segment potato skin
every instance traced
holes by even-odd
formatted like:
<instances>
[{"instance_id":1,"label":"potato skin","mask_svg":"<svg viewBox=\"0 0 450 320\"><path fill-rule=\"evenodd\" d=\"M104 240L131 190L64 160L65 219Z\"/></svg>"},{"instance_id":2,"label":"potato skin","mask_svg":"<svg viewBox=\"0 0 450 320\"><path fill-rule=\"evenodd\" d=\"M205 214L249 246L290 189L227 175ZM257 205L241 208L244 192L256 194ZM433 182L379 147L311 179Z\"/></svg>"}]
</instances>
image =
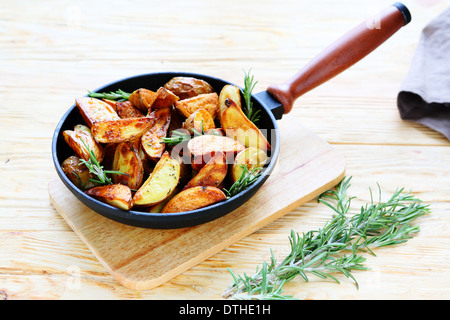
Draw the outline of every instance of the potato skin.
<instances>
[{"instance_id":1,"label":"potato skin","mask_svg":"<svg viewBox=\"0 0 450 320\"><path fill-rule=\"evenodd\" d=\"M187 118L183 125L183 128L189 131L191 134L194 133L194 130L201 133L203 131L207 131L211 129L215 129L215 125L214 120L209 112L205 109L202 108L196 111Z\"/></svg>"},{"instance_id":2,"label":"potato skin","mask_svg":"<svg viewBox=\"0 0 450 320\"><path fill-rule=\"evenodd\" d=\"M112 178L115 184L120 184L128 186L131 189L138 189L141 185L143 180L144 174L144 168L143 163L140 156L138 152L133 145L135 145L134 141L127 141L118 144L115 151L113 164L112 169L116 171L122 172L126 174L113 174Z\"/></svg>"},{"instance_id":3,"label":"potato skin","mask_svg":"<svg viewBox=\"0 0 450 320\"><path fill-rule=\"evenodd\" d=\"M134 138L139 137L143 134L149 129L153 122L153 117L149 116L138 118L129 118L110 121L96 122L92 127L92 133L96 141L103 143L119 143L124 141L133 140Z\"/></svg>"},{"instance_id":4,"label":"potato skin","mask_svg":"<svg viewBox=\"0 0 450 320\"><path fill-rule=\"evenodd\" d=\"M207 94L201 94L191 98L189 98L175 102L175 107L187 118L192 114L198 110L202 108L206 109L211 115L213 119L215 119L220 110L219 101L217 93L209 93Z\"/></svg>"},{"instance_id":5,"label":"potato skin","mask_svg":"<svg viewBox=\"0 0 450 320\"><path fill-rule=\"evenodd\" d=\"M84 121L90 129L94 123L102 121L107 121L120 119L113 107L112 107L107 103L101 100L95 98L89 97L79 97L75 99L76 105L80 112Z\"/></svg>"},{"instance_id":6,"label":"potato skin","mask_svg":"<svg viewBox=\"0 0 450 320\"><path fill-rule=\"evenodd\" d=\"M96 187L88 190L85 193L101 201L123 210L130 210L132 207L132 196L131 189L127 186L119 184L111 184L113 185L108 185Z\"/></svg>"},{"instance_id":7,"label":"potato skin","mask_svg":"<svg viewBox=\"0 0 450 320\"><path fill-rule=\"evenodd\" d=\"M87 161L90 159L90 155L83 142L87 145L89 149L93 151L98 161L101 162L104 156L104 152L102 146L95 141L90 129L84 125L76 125L73 130L66 130L62 133L65 140L68 145L73 149L77 156Z\"/></svg>"},{"instance_id":8,"label":"potato skin","mask_svg":"<svg viewBox=\"0 0 450 320\"><path fill-rule=\"evenodd\" d=\"M163 108L154 110L151 115L154 119L152 127L142 135L141 140L142 149L149 158L154 161L158 161L165 150L165 144L161 143L163 138L167 136L171 120L171 115L172 111L170 106L166 108Z\"/></svg>"},{"instance_id":9,"label":"potato skin","mask_svg":"<svg viewBox=\"0 0 450 320\"><path fill-rule=\"evenodd\" d=\"M164 88L168 89L174 94L181 100L197 96L197 95L214 92L213 88L210 84L203 80L191 77L174 77L168 82L164 86Z\"/></svg>"},{"instance_id":10,"label":"potato skin","mask_svg":"<svg viewBox=\"0 0 450 320\"><path fill-rule=\"evenodd\" d=\"M241 97L240 90L237 86L231 85L225 85L222 89L219 95L219 101L220 109L218 113L218 118L220 121L223 111L229 107L226 104L226 100L229 99L233 100L237 106L241 109L242 109Z\"/></svg>"},{"instance_id":11,"label":"potato skin","mask_svg":"<svg viewBox=\"0 0 450 320\"><path fill-rule=\"evenodd\" d=\"M226 103L228 108L223 111L221 119L221 125L226 135L240 142L247 147L255 147L265 151L270 150L271 148L270 144L261 132L246 116L233 100L227 98Z\"/></svg>"},{"instance_id":12,"label":"potato skin","mask_svg":"<svg viewBox=\"0 0 450 320\"><path fill-rule=\"evenodd\" d=\"M215 187L207 186L198 186L196 187L190 188L180 192L171 199L163 208L162 213L168 213L185 212L194 210L198 209L226 200L226 195L219 189Z\"/></svg>"},{"instance_id":13,"label":"potato skin","mask_svg":"<svg viewBox=\"0 0 450 320\"><path fill-rule=\"evenodd\" d=\"M211 186L219 188L222 184L227 175L228 167L224 153L218 152L206 164L185 186L183 190L194 187L199 186Z\"/></svg>"},{"instance_id":14,"label":"potato skin","mask_svg":"<svg viewBox=\"0 0 450 320\"><path fill-rule=\"evenodd\" d=\"M142 113L147 114L148 110L151 106L157 97L157 93L148 89L142 88L133 91L129 97L129 101L138 109L142 112Z\"/></svg>"},{"instance_id":15,"label":"potato skin","mask_svg":"<svg viewBox=\"0 0 450 320\"><path fill-rule=\"evenodd\" d=\"M115 109L120 118L124 119L127 118L131 118L144 117L144 114L138 109L129 101L120 101L115 103Z\"/></svg>"},{"instance_id":16,"label":"potato skin","mask_svg":"<svg viewBox=\"0 0 450 320\"><path fill-rule=\"evenodd\" d=\"M179 97L173 93L169 90L163 87L160 87L157 92L156 91L157 96L155 100L151 106L152 109L157 109L171 107L175 102L179 100Z\"/></svg>"},{"instance_id":17,"label":"potato skin","mask_svg":"<svg viewBox=\"0 0 450 320\"><path fill-rule=\"evenodd\" d=\"M69 179L71 181L80 189L85 190L95 187L97 184L89 180L93 177L88 168L81 162L79 157L75 156L71 156L65 159L61 165L63 171Z\"/></svg>"}]
</instances>

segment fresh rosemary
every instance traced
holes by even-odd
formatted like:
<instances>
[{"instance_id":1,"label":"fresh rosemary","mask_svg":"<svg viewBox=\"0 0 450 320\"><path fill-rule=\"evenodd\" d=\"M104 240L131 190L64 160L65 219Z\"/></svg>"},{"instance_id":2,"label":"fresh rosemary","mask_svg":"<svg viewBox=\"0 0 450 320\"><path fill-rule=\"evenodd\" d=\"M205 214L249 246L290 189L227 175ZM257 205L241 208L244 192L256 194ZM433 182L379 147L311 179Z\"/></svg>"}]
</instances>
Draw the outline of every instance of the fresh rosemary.
<instances>
[{"instance_id":1,"label":"fresh rosemary","mask_svg":"<svg viewBox=\"0 0 450 320\"><path fill-rule=\"evenodd\" d=\"M192 138L190 133L187 131L184 132L176 130L173 130L171 134L171 137L163 137L161 142L159 143L164 143L170 145L176 145L180 143L189 141Z\"/></svg>"},{"instance_id":2,"label":"fresh rosemary","mask_svg":"<svg viewBox=\"0 0 450 320\"><path fill-rule=\"evenodd\" d=\"M100 99L117 100L121 101L128 100L131 94L119 89L118 91L112 92L106 93L108 92L100 93L95 93L88 90L88 96L91 97Z\"/></svg>"},{"instance_id":3,"label":"fresh rosemary","mask_svg":"<svg viewBox=\"0 0 450 320\"><path fill-rule=\"evenodd\" d=\"M94 153L94 151L89 148L82 138L81 140L88 152L90 157L88 161L80 158L80 162L85 165L88 169L90 173L94 174L98 179L89 178L89 180L100 185L109 185L113 183L111 179L106 174L120 174L130 176L127 174L119 171L103 170L103 166L101 166L97 158Z\"/></svg>"},{"instance_id":4,"label":"fresh rosemary","mask_svg":"<svg viewBox=\"0 0 450 320\"><path fill-rule=\"evenodd\" d=\"M430 212L429 206L423 205L422 201L407 193L403 193L403 189L399 189L386 202L381 202L381 190L378 185L380 200L375 204L372 198L370 203L362 207L359 213L349 216L351 202L352 198L347 196L347 191L350 185L351 177L343 179L336 189L325 192L319 197L319 201L332 209L336 215L320 229L301 234L297 233L292 230L289 238L290 244L290 252L281 262L277 262L272 250L269 263L263 262L262 268L257 268L255 275L236 275L228 268L235 282L223 293L223 298L246 299L289 299L293 296L283 295L283 286L288 282L299 276L308 283L308 276L313 275L323 279L329 278L339 283L338 279L332 274L342 274L353 281L358 289L358 284L352 273L353 270L369 270L363 264L366 259L358 252L368 252L374 255L372 248L393 245L405 242L419 231L419 227L409 225L412 221L421 216Z\"/></svg>"},{"instance_id":5,"label":"fresh rosemary","mask_svg":"<svg viewBox=\"0 0 450 320\"><path fill-rule=\"evenodd\" d=\"M253 109L253 104L251 100L251 98L252 92L255 87L258 81L254 81L254 75L250 76L250 70L247 72L244 71L245 76L244 81L244 87L243 91L241 88L241 91L243 95L245 103L243 110L249 120L256 124L259 121L260 117L259 112L260 114L260 110L257 110Z\"/></svg>"},{"instance_id":6,"label":"fresh rosemary","mask_svg":"<svg viewBox=\"0 0 450 320\"><path fill-rule=\"evenodd\" d=\"M237 179L229 189L224 189L225 195L226 193L227 198L230 198L246 189L250 185L254 182L259 178L261 174L260 172L261 168L259 167L255 168L250 171L249 170L247 165L241 165L241 168L243 168L243 170L238 180Z\"/></svg>"}]
</instances>

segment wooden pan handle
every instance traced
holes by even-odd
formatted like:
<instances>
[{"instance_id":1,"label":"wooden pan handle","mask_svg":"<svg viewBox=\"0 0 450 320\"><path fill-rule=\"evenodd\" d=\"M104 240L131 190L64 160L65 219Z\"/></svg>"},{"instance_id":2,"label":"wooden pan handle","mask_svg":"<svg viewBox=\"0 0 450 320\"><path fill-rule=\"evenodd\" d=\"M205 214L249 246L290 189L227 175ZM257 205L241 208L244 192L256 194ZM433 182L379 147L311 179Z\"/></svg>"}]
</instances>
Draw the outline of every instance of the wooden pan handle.
<instances>
[{"instance_id":1,"label":"wooden pan handle","mask_svg":"<svg viewBox=\"0 0 450 320\"><path fill-rule=\"evenodd\" d=\"M410 22L411 16L407 8L402 3L397 3L385 9L378 14L362 23L347 33L323 51L289 80L283 84L270 86L267 91L279 101L283 105L285 114L290 112L296 99L302 95L332 78L348 68L370 53L384 42L403 26Z\"/></svg>"}]
</instances>

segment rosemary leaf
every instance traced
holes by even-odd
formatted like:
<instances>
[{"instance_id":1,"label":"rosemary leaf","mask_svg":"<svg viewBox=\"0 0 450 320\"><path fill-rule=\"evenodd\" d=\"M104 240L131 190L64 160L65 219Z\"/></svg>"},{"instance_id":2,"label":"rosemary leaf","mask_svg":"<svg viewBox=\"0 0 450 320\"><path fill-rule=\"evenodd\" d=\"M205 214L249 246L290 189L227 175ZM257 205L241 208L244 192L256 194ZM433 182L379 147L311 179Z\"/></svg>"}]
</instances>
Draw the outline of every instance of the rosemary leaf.
<instances>
[{"instance_id":1,"label":"rosemary leaf","mask_svg":"<svg viewBox=\"0 0 450 320\"><path fill-rule=\"evenodd\" d=\"M342 180L335 190L326 191L319 197L319 201L333 210L334 216L320 229L300 234L292 230L289 238L290 252L281 262L277 262L271 249L271 258L268 263L264 262L261 269L257 268L255 274L251 276L246 275L242 276L236 275L229 269L234 281L223 294L223 298L244 299L276 299L293 298L282 294L284 284L300 276L305 282L309 281L308 274L324 279L331 279L339 284L336 274L342 274L353 281L358 289L359 285L351 271L358 270L369 270L364 264L366 260L359 252L368 252L373 254L373 248L395 245L408 241L415 233L419 232L419 227L410 225L415 219L430 212L429 206L423 204L421 200L399 189L385 202L381 202L381 190L379 186L379 203L374 203L372 195L370 203L360 209L360 213L350 215L352 197L347 196L347 192L350 185L351 177Z\"/></svg>"}]
</instances>

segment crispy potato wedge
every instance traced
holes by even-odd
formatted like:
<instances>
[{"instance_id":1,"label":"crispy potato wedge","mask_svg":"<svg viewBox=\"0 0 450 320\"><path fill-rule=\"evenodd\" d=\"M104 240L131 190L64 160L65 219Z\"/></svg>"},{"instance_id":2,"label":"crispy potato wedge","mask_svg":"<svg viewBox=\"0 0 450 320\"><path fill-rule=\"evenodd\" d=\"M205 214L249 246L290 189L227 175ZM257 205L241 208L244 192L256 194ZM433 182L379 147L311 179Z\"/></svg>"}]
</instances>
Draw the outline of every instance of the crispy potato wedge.
<instances>
[{"instance_id":1,"label":"crispy potato wedge","mask_svg":"<svg viewBox=\"0 0 450 320\"><path fill-rule=\"evenodd\" d=\"M270 150L270 144L261 132L246 116L233 100L227 99L225 103L228 107L223 111L221 119L221 126L227 136L237 140L247 147L255 147L265 151Z\"/></svg>"},{"instance_id":2,"label":"crispy potato wedge","mask_svg":"<svg viewBox=\"0 0 450 320\"><path fill-rule=\"evenodd\" d=\"M157 97L157 93L148 89L142 88L133 91L129 97L129 101L138 109L142 112L142 113L147 114L148 110L151 106Z\"/></svg>"},{"instance_id":3,"label":"crispy potato wedge","mask_svg":"<svg viewBox=\"0 0 450 320\"><path fill-rule=\"evenodd\" d=\"M220 109L218 97L217 93L209 93L205 94L201 94L194 97L182 100L175 102L175 107L187 118L196 111L202 108L206 109L211 115L213 119L215 119Z\"/></svg>"},{"instance_id":4,"label":"crispy potato wedge","mask_svg":"<svg viewBox=\"0 0 450 320\"><path fill-rule=\"evenodd\" d=\"M93 124L92 129L92 135L94 136L95 140L101 143L119 143L125 141L131 140L144 134L151 126L153 122L153 117L149 116L138 118L129 118L109 121L97 122Z\"/></svg>"},{"instance_id":5,"label":"crispy potato wedge","mask_svg":"<svg viewBox=\"0 0 450 320\"><path fill-rule=\"evenodd\" d=\"M97 186L97 184L89 180L94 177L89 171L89 169L81 162L79 157L75 156L70 156L69 158L65 159L61 165L62 170L66 174L70 181L72 181L79 189L86 190Z\"/></svg>"},{"instance_id":6,"label":"crispy potato wedge","mask_svg":"<svg viewBox=\"0 0 450 320\"><path fill-rule=\"evenodd\" d=\"M201 133L208 130L213 129L215 128L215 124L213 119L210 113L204 109L202 108L196 111L187 118L183 125L183 128L187 130L192 134L194 133L194 130Z\"/></svg>"},{"instance_id":7,"label":"crispy potato wedge","mask_svg":"<svg viewBox=\"0 0 450 320\"><path fill-rule=\"evenodd\" d=\"M219 188L227 175L228 167L224 153L218 152L205 165L185 186L183 190L194 187L199 186L211 186Z\"/></svg>"},{"instance_id":8,"label":"crispy potato wedge","mask_svg":"<svg viewBox=\"0 0 450 320\"><path fill-rule=\"evenodd\" d=\"M234 101L237 106L241 109L242 109L241 100L240 88L236 86L232 85L225 85L222 89L219 95L219 101L220 109L218 114L218 118L220 121L223 111L229 107L225 104L226 99L230 99Z\"/></svg>"},{"instance_id":9,"label":"crispy potato wedge","mask_svg":"<svg viewBox=\"0 0 450 320\"><path fill-rule=\"evenodd\" d=\"M115 109L120 118L124 119L127 118L133 118L144 117L144 114L138 109L129 101L119 101L115 103Z\"/></svg>"},{"instance_id":10,"label":"crispy potato wedge","mask_svg":"<svg viewBox=\"0 0 450 320\"><path fill-rule=\"evenodd\" d=\"M205 207L216 203L222 201L226 200L226 195L219 189L215 187L207 186L199 186L184 190L179 193L172 198L165 206L162 211L162 213L170 213L183 212L190 211Z\"/></svg>"},{"instance_id":11,"label":"crispy potato wedge","mask_svg":"<svg viewBox=\"0 0 450 320\"><path fill-rule=\"evenodd\" d=\"M181 100L193 97L202 94L210 93L215 92L213 88L210 84L203 80L191 77L175 77L163 86L181 99Z\"/></svg>"},{"instance_id":12,"label":"crispy potato wedge","mask_svg":"<svg viewBox=\"0 0 450 320\"><path fill-rule=\"evenodd\" d=\"M235 160L231 168L231 179L233 183L237 181L241 176L244 169L241 167L247 165L248 170L251 171L256 168L264 166L268 161L268 157L266 153L262 150L254 147L250 147L240 152L236 155Z\"/></svg>"},{"instance_id":13,"label":"crispy potato wedge","mask_svg":"<svg viewBox=\"0 0 450 320\"><path fill-rule=\"evenodd\" d=\"M126 142L119 143L116 148L112 169L112 170L122 172L126 174L114 174L112 178L115 184L122 184L127 186L131 189L138 189L141 185L143 180L144 174L144 169L142 161L140 156L138 152L135 148L133 141L124 141Z\"/></svg>"},{"instance_id":14,"label":"crispy potato wedge","mask_svg":"<svg viewBox=\"0 0 450 320\"><path fill-rule=\"evenodd\" d=\"M79 110L84 121L90 129L94 123L102 121L110 121L120 119L113 107L112 107L107 103L99 99L94 98L90 97L80 97L75 99L75 103Z\"/></svg>"},{"instance_id":15,"label":"crispy potato wedge","mask_svg":"<svg viewBox=\"0 0 450 320\"><path fill-rule=\"evenodd\" d=\"M180 175L180 163L176 160L172 159L166 151L156 165L153 171L148 178L135 194L133 198L133 204L139 206L151 206L159 203L169 197L178 184Z\"/></svg>"},{"instance_id":16,"label":"crispy potato wedge","mask_svg":"<svg viewBox=\"0 0 450 320\"><path fill-rule=\"evenodd\" d=\"M77 156L89 162L90 156L88 150L83 143L84 142L90 150L92 150L98 161L101 162L104 156L104 152L102 146L94 140L93 136L90 129L86 126L82 125L76 125L73 130L66 130L62 133L65 140L68 145L73 149Z\"/></svg>"},{"instance_id":17,"label":"crispy potato wedge","mask_svg":"<svg viewBox=\"0 0 450 320\"><path fill-rule=\"evenodd\" d=\"M155 100L151 106L152 109L157 109L171 107L175 102L179 100L179 97L173 93L169 90L163 87L161 87L156 92L157 96Z\"/></svg>"},{"instance_id":18,"label":"crispy potato wedge","mask_svg":"<svg viewBox=\"0 0 450 320\"><path fill-rule=\"evenodd\" d=\"M166 107L168 108L163 108L152 111L151 116L155 119L151 128L141 136L141 144L143 149L145 153L150 159L154 161L158 161L165 150L165 145L162 140L162 138L166 137L170 125L171 117L171 107Z\"/></svg>"},{"instance_id":19,"label":"crispy potato wedge","mask_svg":"<svg viewBox=\"0 0 450 320\"><path fill-rule=\"evenodd\" d=\"M101 186L89 189L85 193L103 202L123 210L130 210L132 207L132 194L131 189L127 186L119 184L114 184L110 185Z\"/></svg>"},{"instance_id":20,"label":"crispy potato wedge","mask_svg":"<svg viewBox=\"0 0 450 320\"><path fill-rule=\"evenodd\" d=\"M216 153L220 152L224 154L227 160L227 163L231 163L237 153L245 149L245 146L239 142L231 138L223 136L215 135L201 135L193 138L188 142L187 147L189 153L192 157L191 165L194 170L199 171Z\"/></svg>"}]
</instances>

